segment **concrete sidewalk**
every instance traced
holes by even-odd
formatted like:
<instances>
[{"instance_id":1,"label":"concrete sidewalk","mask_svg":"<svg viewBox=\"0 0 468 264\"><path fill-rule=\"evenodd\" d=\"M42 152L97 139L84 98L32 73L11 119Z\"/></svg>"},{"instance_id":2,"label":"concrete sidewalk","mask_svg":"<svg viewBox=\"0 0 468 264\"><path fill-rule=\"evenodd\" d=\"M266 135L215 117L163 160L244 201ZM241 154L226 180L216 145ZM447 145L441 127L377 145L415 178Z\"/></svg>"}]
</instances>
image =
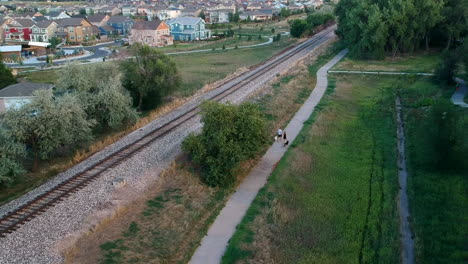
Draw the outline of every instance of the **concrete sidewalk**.
<instances>
[{"instance_id":1,"label":"concrete sidewalk","mask_svg":"<svg viewBox=\"0 0 468 264\"><path fill-rule=\"evenodd\" d=\"M466 94L468 91L468 87L465 81L459 78L456 78L456 82L460 85L459 89L455 91L451 98L452 102L456 105L466 108L468 107L468 104L464 102L464 98Z\"/></svg>"},{"instance_id":2,"label":"concrete sidewalk","mask_svg":"<svg viewBox=\"0 0 468 264\"><path fill-rule=\"evenodd\" d=\"M203 239L201 244L192 257L190 264L218 264L223 256L229 241L258 192L265 184L269 176L286 151L288 149L281 143L274 143L268 150L262 158L260 162L255 166L237 190L229 199L226 204L208 231L207 235ZM317 72L317 84L310 96L293 118L285 129L287 133L289 141L292 143L302 128L304 123L310 116L326 91L328 84L327 75L327 71L340 60L345 56L348 51L347 49L342 51L337 55Z\"/></svg>"}]
</instances>

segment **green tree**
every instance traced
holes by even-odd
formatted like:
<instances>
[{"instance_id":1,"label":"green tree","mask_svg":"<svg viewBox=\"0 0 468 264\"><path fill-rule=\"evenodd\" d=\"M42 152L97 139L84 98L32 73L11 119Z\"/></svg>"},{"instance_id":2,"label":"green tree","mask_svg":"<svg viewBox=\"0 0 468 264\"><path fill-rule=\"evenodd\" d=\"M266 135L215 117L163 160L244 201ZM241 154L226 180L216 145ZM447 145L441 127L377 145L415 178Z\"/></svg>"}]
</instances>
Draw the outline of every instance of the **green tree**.
<instances>
[{"instance_id":1,"label":"green tree","mask_svg":"<svg viewBox=\"0 0 468 264\"><path fill-rule=\"evenodd\" d=\"M0 185L12 182L16 176L20 175L25 172L23 167L21 164L21 159L25 157L26 153L26 149L24 145L15 141L10 134L10 132L4 128L0 126Z\"/></svg>"},{"instance_id":2,"label":"green tree","mask_svg":"<svg viewBox=\"0 0 468 264\"><path fill-rule=\"evenodd\" d=\"M143 110L144 102L150 106L151 101L153 102L153 106L161 101L162 97L173 91L177 90L180 85L181 81L176 65L169 57L162 52L150 47L146 45L134 44L131 49L131 52L134 58L123 62L122 66L124 70L124 87L131 92L132 95L139 111Z\"/></svg>"},{"instance_id":3,"label":"green tree","mask_svg":"<svg viewBox=\"0 0 468 264\"><path fill-rule=\"evenodd\" d=\"M468 34L468 8L465 0L446 0L444 6L442 10L442 14L443 18L441 22L438 26L439 31L444 37L446 41L446 49L451 48L455 40L459 39Z\"/></svg>"},{"instance_id":4,"label":"green tree","mask_svg":"<svg viewBox=\"0 0 468 264\"><path fill-rule=\"evenodd\" d=\"M292 24L291 25L290 32L293 37L298 38L302 36L302 35L305 31L307 27L307 23L303 20L294 20Z\"/></svg>"},{"instance_id":5,"label":"green tree","mask_svg":"<svg viewBox=\"0 0 468 264\"><path fill-rule=\"evenodd\" d=\"M460 47L454 50L444 51L442 61L438 65L435 71L435 77L438 82L445 85L451 85L455 84L455 79L454 81L455 76L461 68L462 63L466 63L466 47Z\"/></svg>"},{"instance_id":6,"label":"green tree","mask_svg":"<svg viewBox=\"0 0 468 264\"><path fill-rule=\"evenodd\" d=\"M82 15L86 15L86 9L82 8L79 10L79 14Z\"/></svg>"},{"instance_id":7,"label":"green tree","mask_svg":"<svg viewBox=\"0 0 468 264\"><path fill-rule=\"evenodd\" d=\"M275 34L275 28L272 28L271 31L272 34Z\"/></svg>"},{"instance_id":8,"label":"green tree","mask_svg":"<svg viewBox=\"0 0 468 264\"><path fill-rule=\"evenodd\" d=\"M95 14L94 9L91 8L89 14L87 15L94 15Z\"/></svg>"},{"instance_id":9,"label":"green tree","mask_svg":"<svg viewBox=\"0 0 468 264\"><path fill-rule=\"evenodd\" d=\"M132 123L136 120L137 116L135 111L132 107L132 100L128 92L123 87L122 82L123 74L118 65L112 63L106 64L102 64L80 65L76 63L71 63L62 69L57 85L58 92L71 92L75 94L84 108L89 119L93 119L97 121L97 128L106 130L109 129L114 129L126 123Z\"/></svg>"},{"instance_id":10,"label":"green tree","mask_svg":"<svg viewBox=\"0 0 468 264\"><path fill-rule=\"evenodd\" d=\"M9 85L16 83L16 80L13 75L11 69L6 66L3 62L0 62L0 89L4 88ZM0 58L1 60L1 56Z\"/></svg>"},{"instance_id":11,"label":"green tree","mask_svg":"<svg viewBox=\"0 0 468 264\"><path fill-rule=\"evenodd\" d=\"M210 186L230 186L235 182L236 178L234 173L235 169L241 161L254 157L266 142L266 136L265 121L261 112L256 105L249 103L244 103L238 106L229 104L222 104L214 102L205 102L202 106L202 110L201 115L204 126L200 135L191 135L184 140L183 145L184 151L188 153L193 162L201 168L202 176L202 180Z\"/></svg>"},{"instance_id":12,"label":"green tree","mask_svg":"<svg viewBox=\"0 0 468 264\"><path fill-rule=\"evenodd\" d=\"M37 170L40 159L46 159L53 151L62 146L73 146L78 143L92 139L92 126L96 123L92 120L86 120L86 114L77 98L70 95L55 98L51 90L43 90L35 93L31 103L25 105L18 109L11 109L6 112L4 119L5 126L10 130L14 139L30 147L34 158L33 171Z\"/></svg>"},{"instance_id":13,"label":"green tree","mask_svg":"<svg viewBox=\"0 0 468 264\"><path fill-rule=\"evenodd\" d=\"M204 11L201 11L198 16L199 17L204 20L205 20L206 17Z\"/></svg>"}]
</instances>

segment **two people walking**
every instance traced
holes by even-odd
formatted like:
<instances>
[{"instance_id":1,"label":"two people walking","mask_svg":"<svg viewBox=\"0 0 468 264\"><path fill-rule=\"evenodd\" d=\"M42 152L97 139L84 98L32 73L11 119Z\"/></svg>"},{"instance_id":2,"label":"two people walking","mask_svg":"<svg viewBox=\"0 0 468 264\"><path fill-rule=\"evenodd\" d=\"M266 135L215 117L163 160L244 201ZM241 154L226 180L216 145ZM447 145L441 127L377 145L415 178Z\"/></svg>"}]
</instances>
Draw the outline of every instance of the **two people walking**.
<instances>
[{"instance_id":1,"label":"two people walking","mask_svg":"<svg viewBox=\"0 0 468 264\"><path fill-rule=\"evenodd\" d=\"M288 142L286 131L284 131L280 128L279 130L278 128L277 135L275 137L275 142L277 142L277 141L282 139L285 147L286 146L289 144L289 140Z\"/></svg>"}]
</instances>

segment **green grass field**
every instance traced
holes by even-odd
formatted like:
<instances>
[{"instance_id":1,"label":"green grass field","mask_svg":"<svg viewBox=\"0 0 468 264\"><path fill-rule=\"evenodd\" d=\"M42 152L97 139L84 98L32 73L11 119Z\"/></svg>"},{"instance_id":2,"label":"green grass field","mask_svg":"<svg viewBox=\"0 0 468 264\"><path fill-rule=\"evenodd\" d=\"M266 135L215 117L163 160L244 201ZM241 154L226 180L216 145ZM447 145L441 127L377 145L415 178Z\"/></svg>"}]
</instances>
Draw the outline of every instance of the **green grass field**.
<instances>
[{"instance_id":1,"label":"green grass field","mask_svg":"<svg viewBox=\"0 0 468 264\"><path fill-rule=\"evenodd\" d=\"M260 41L256 35L256 37L252 37L250 41L249 41L247 36L242 36L240 40L237 36L232 38L226 38L221 40L213 41L202 41L191 43L181 43L174 46L167 46L159 49L165 52L171 52L186 51L204 49L210 49L214 48L217 49L221 49L224 44L226 48L227 47L244 46L252 45L261 43L269 41L267 37L263 37Z\"/></svg>"},{"instance_id":2,"label":"green grass field","mask_svg":"<svg viewBox=\"0 0 468 264\"><path fill-rule=\"evenodd\" d=\"M294 43L294 39L284 38L282 40L263 47L242 49L228 50L223 51L221 50L203 53L185 54L170 56L176 62L183 81L182 85L178 92L182 96L190 95L200 89L206 84L221 79L234 72L239 68L252 66L262 62ZM20 76L32 82L56 83L58 78L58 70L47 70L38 72L25 73Z\"/></svg>"},{"instance_id":3,"label":"green grass field","mask_svg":"<svg viewBox=\"0 0 468 264\"><path fill-rule=\"evenodd\" d=\"M257 197L229 244L223 263L248 263L253 262L284 263L399 263L398 219L395 200L397 191L395 140L395 129L393 113L393 96L386 88L391 85L392 79L363 78L358 76L339 76L335 81L331 81L328 93L318 108L319 112L312 116L279 164L271 176L269 181ZM334 94L329 93L336 85L336 90Z\"/></svg>"},{"instance_id":4,"label":"green grass field","mask_svg":"<svg viewBox=\"0 0 468 264\"><path fill-rule=\"evenodd\" d=\"M463 118L457 124L461 130L458 147L460 151L462 165L461 168L449 170L439 170L434 168L434 155L430 146L433 144L427 135L434 123L428 123L430 106L436 101L441 98L448 101L452 90L443 90L438 86L431 83L429 79L410 79L403 80L406 86L401 93L405 114L407 141L409 177L409 188L410 208L413 215L411 223L415 235L417 263L444 263L459 264L468 262L468 182L466 160L468 153L468 109L453 106Z\"/></svg>"},{"instance_id":5,"label":"green grass field","mask_svg":"<svg viewBox=\"0 0 468 264\"><path fill-rule=\"evenodd\" d=\"M346 58L337 64L332 70L352 70L375 71L379 71L424 72L433 72L440 60L440 53L433 53L427 54L421 54L407 55L400 57L392 58L388 57L383 60L355 60L348 58Z\"/></svg>"}]
</instances>

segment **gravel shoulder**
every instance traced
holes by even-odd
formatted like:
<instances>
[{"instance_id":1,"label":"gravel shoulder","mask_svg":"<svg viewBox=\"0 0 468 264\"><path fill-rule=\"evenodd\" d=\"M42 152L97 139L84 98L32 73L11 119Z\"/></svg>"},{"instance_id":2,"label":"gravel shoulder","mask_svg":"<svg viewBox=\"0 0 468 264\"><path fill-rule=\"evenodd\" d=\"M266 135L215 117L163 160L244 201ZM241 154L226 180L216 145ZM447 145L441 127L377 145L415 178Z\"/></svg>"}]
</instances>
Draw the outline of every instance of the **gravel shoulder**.
<instances>
[{"instance_id":1,"label":"gravel shoulder","mask_svg":"<svg viewBox=\"0 0 468 264\"><path fill-rule=\"evenodd\" d=\"M62 251L74 243L81 233L93 230L100 222L116 213L121 208L137 197L153 182L157 181L159 173L169 165L176 155L180 153L180 143L190 133L199 131L201 127L199 117L192 119L160 139L144 150L113 169L106 172L92 184L72 195L61 203L51 208L43 215L37 217L24 225L15 232L1 239L0 248L0 263L63 263ZM147 132L163 125L182 113L199 104L207 98L223 89L228 89L233 81L231 81L219 88L196 96L186 104L162 117L155 120L146 126L130 134L113 144L27 194L5 205L0 208L0 216L4 214L35 197L53 186L92 165L123 146L132 143ZM277 66L262 78L249 83L222 101L238 103L244 100L257 89L275 78L276 74L284 72L313 49L306 49ZM124 182L123 186L116 185L117 182ZM329 40L333 37L331 33Z\"/></svg>"}]
</instances>

